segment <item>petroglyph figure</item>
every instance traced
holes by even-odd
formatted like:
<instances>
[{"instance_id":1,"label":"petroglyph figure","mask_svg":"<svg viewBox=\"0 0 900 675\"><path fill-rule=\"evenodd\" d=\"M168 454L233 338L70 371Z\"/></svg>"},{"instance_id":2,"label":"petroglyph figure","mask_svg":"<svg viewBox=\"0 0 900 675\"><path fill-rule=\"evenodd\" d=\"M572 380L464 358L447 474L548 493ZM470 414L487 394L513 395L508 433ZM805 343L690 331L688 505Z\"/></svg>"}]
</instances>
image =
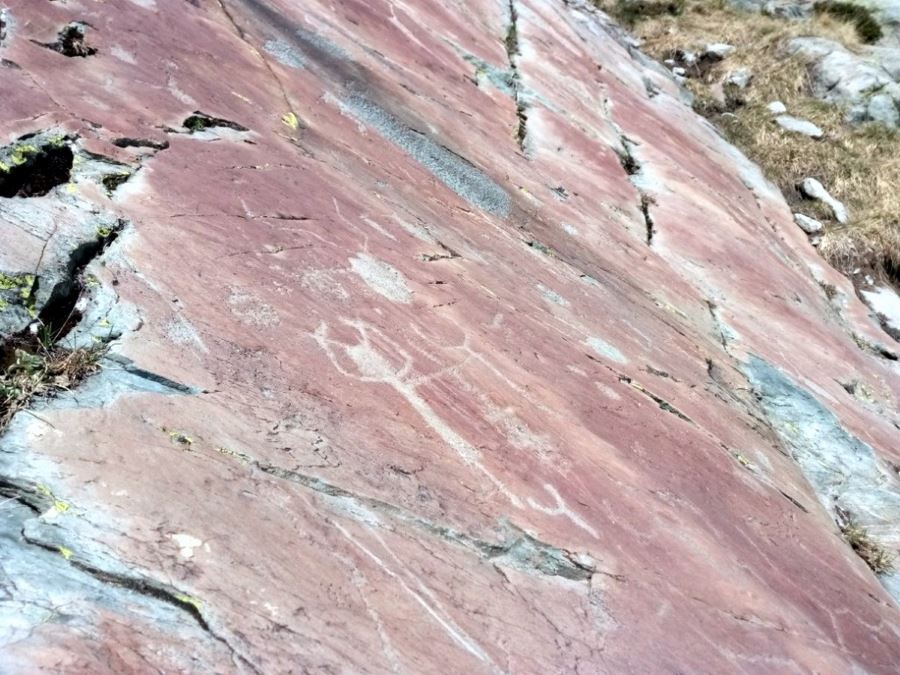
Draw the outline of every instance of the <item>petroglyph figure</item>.
<instances>
[{"instance_id":1,"label":"petroglyph figure","mask_svg":"<svg viewBox=\"0 0 900 675\"><path fill-rule=\"evenodd\" d=\"M401 395L431 429L468 465L483 475L517 509L530 508L545 514L564 517L597 539L597 531L567 507L556 488L548 483L543 488L554 498L555 506L550 508L543 506L530 497L526 501L519 497L485 466L481 453L450 426L418 392L419 386L460 365L442 369L428 375L415 377L413 373L413 358L408 351L389 338L377 328L360 319L342 319L341 323L354 329L360 338L354 343L346 343L331 337L328 323L322 322L311 336L329 358L336 370L344 376L363 382L388 385ZM465 340L461 348L468 354L473 353Z\"/></svg>"}]
</instances>

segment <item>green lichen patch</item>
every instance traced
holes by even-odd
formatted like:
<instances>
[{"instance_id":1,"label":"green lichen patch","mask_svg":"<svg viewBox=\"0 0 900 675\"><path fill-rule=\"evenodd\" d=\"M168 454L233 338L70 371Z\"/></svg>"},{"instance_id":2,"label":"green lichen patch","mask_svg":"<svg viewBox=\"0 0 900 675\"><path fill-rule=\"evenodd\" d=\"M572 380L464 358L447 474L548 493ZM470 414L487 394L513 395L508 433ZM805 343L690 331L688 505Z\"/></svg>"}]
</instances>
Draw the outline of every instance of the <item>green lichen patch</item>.
<instances>
[{"instance_id":1,"label":"green lichen patch","mask_svg":"<svg viewBox=\"0 0 900 675\"><path fill-rule=\"evenodd\" d=\"M0 272L0 312L6 309L11 305L23 306L32 316L34 313L34 293L36 277L32 274L7 274Z\"/></svg>"}]
</instances>

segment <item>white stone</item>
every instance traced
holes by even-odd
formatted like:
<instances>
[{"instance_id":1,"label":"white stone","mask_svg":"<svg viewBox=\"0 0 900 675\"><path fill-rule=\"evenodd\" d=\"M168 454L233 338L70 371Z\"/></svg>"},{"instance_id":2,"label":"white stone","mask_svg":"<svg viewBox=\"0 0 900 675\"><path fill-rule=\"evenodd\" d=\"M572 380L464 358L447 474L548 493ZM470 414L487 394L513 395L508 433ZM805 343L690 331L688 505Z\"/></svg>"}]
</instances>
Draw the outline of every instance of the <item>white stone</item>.
<instances>
[{"instance_id":1,"label":"white stone","mask_svg":"<svg viewBox=\"0 0 900 675\"><path fill-rule=\"evenodd\" d=\"M750 83L753 77L752 71L747 68L740 68L730 73L726 78L725 83L736 87L742 89L746 88Z\"/></svg>"},{"instance_id":2,"label":"white stone","mask_svg":"<svg viewBox=\"0 0 900 675\"><path fill-rule=\"evenodd\" d=\"M801 193L808 198L820 201L827 205L833 213L837 221L844 225L848 220L848 213L846 207L839 201L832 196L819 181L814 178L808 177L803 180L799 186Z\"/></svg>"},{"instance_id":3,"label":"white stone","mask_svg":"<svg viewBox=\"0 0 900 675\"><path fill-rule=\"evenodd\" d=\"M773 101L766 105L769 112L775 115L780 115L786 113L787 111L785 104L780 101Z\"/></svg>"},{"instance_id":4,"label":"white stone","mask_svg":"<svg viewBox=\"0 0 900 675\"><path fill-rule=\"evenodd\" d=\"M883 316L886 323L895 330L900 331L900 298L894 290L886 286L882 286L869 290L863 290L861 291L864 298L873 311Z\"/></svg>"},{"instance_id":5,"label":"white stone","mask_svg":"<svg viewBox=\"0 0 900 675\"><path fill-rule=\"evenodd\" d=\"M775 120L781 127L787 131L800 134L817 139L821 138L824 134L823 130L811 122L802 119L787 115L779 115Z\"/></svg>"},{"instance_id":6,"label":"white stone","mask_svg":"<svg viewBox=\"0 0 900 675\"><path fill-rule=\"evenodd\" d=\"M795 222L802 230L808 234L815 234L822 231L823 225L819 221L800 213L794 213L793 215Z\"/></svg>"},{"instance_id":7,"label":"white stone","mask_svg":"<svg viewBox=\"0 0 900 675\"><path fill-rule=\"evenodd\" d=\"M713 60L722 60L734 51L735 47L726 43L711 43L706 45L704 52L704 56Z\"/></svg>"}]
</instances>

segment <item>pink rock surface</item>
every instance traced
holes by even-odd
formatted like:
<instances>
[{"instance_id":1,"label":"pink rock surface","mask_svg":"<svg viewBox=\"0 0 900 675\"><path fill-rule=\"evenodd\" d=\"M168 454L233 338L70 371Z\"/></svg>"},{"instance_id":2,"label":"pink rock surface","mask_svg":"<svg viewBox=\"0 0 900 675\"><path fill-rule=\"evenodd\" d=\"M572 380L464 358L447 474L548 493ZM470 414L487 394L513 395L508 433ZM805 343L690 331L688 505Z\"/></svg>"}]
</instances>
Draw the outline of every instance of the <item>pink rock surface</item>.
<instances>
[{"instance_id":1,"label":"pink rock surface","mask_svg":"<svg viewBox=\"0 0 900 675\"><path fill-rule=\"evenodd\" d=\"M114 331L112 351L158 379L144 387L108 384L125 367L109 361L100 377L33 414L19 413L1 440L3 481L39 487L21 521L23 553L73 575L74 591L9 584L0 621L25 607L22 630L0 630L0 661L8 672L511 672L648 673L895 672L900 659L900 624L896 601L840 537L830 505L798 460L789 427L759 404L768 394L744 375L755 355L831 411L841 429L873 450L883 490L898 495L897 351L844 279L818 259L778 192L681 99L674 83L626 44L605 17L580 1L438 2L105 0L61 3L8 0L9 24L1 52L3 142L50 128L77 135L80 149L131 164L137 171L110 195L85 178L40 197L0 199L0 216L24 200L49 211L76 198L130 223L89 270L99 284L72 339ZM41 246L6 218L2 265L41 270ZM43 46L71 21L84 21L95 55L71 58ZM181 125L195 111L241 125L189 132ZM71 613L33 614L43 595L79 599ZM887 546L900 545L899 520L880 512L876 530ZM850 381L865 387L866 398L848 394Z\"/></svg>"}]
</instances>

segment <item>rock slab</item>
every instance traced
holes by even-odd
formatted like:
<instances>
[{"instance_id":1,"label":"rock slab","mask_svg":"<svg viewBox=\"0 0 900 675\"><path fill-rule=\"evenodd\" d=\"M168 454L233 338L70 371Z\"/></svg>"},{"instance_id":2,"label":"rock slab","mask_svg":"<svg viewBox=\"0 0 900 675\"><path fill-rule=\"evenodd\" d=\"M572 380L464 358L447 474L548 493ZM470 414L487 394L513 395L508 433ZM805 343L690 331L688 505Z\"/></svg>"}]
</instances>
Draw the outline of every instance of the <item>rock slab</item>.
<instances>
[{"instance_id":1,"label":"rock slab","mask_svg":"<svg viewBox=\"0 0 900 675\"><path fill-rule=\"evenodd\" d=\"M345 672L588 673L895 672L900 656L895 577L876 577L839 535L834 497L885 547L900 547L896 509L897 347L840 276L820 261L777 190L681 100L679 88L588 1L374 3L276 0L51 2L8 0L0 123L4 148L48 132L73 153L71 171L29 172L28 188L0 198L1 272L34 274L39 287L74 286L78 321L65 340L83 344L112 340L102 372L79 389L16 416L1 437L0 659L4 672ZM795 460L790 449L814 447L817 436L791 437L788 405L814 420L856 493L832 487L812 451ZM91 54L71 56L48 47L71 22L81 22ZM116 219L116 239L65 265L84 243L108 238L106 219ZM873 394L864 400L841 385L852 380ZM865 451L865 472L848 458Z\"/></svg>"}]
</instances>

